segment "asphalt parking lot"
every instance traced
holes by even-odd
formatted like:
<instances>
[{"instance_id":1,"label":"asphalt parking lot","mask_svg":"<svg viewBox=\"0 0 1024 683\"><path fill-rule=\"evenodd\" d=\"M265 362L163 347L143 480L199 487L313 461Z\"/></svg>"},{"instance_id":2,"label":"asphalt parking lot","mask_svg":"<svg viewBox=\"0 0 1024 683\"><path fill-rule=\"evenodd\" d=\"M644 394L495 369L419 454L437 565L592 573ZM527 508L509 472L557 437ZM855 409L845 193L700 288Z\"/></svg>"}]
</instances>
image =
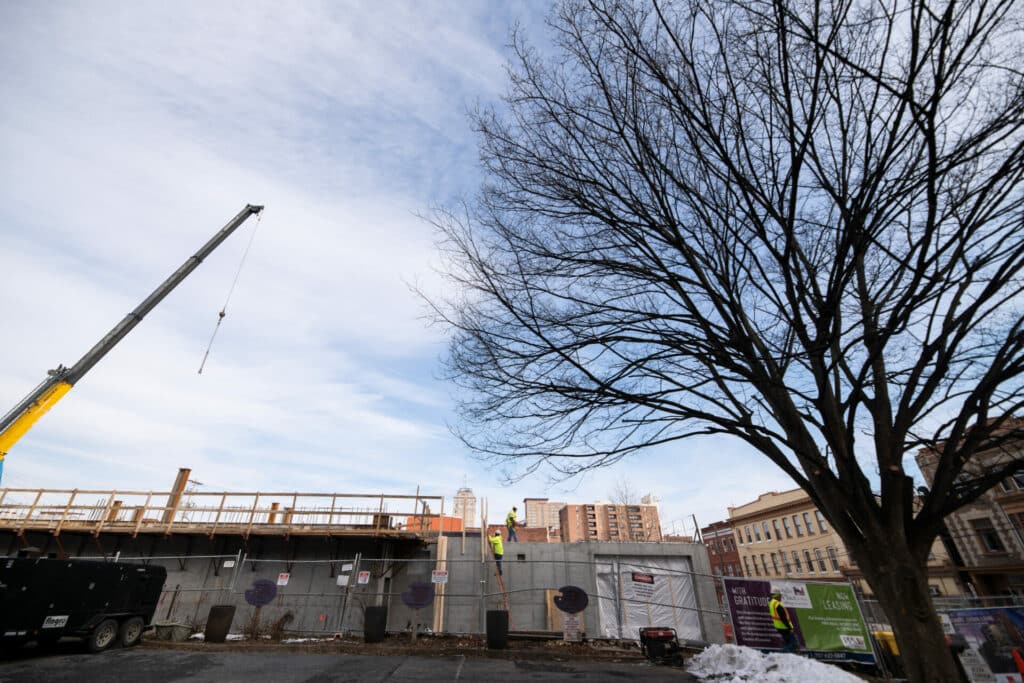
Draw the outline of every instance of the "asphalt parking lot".
<instances>
[{"instance_id":1,"label":"asphalt parking lot","mask_svg":"<svg viewBox=\"0 0 1024 683\"><path fill-rule=\"evenodd\" d=\"M63 645L49 652L27 649L0 663L0 683L34 681L51 683L112 682L124 683L132 681L167 683L182 681L209 683L240 683L254 681L306 682L311 683L342 681L502 681L590 681L605 683L637 680L674 682L697 680L679 669L634 662L540 661L467 657L460 655L436 657L404 656L377 656L288 652L197 652L193 650L153 650L142 648L108 651L94 656L75 647Z\"/></svg>"}]
</instances>

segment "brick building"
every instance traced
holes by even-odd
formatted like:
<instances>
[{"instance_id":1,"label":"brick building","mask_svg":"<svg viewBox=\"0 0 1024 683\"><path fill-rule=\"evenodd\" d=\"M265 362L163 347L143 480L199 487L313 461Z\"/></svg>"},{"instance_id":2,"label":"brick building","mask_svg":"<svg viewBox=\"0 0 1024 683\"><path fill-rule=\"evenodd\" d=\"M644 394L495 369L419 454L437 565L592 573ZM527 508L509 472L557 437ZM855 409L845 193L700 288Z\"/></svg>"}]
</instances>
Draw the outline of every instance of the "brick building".
<instances>
[{"instance_id":1,"label":"brick building","mask_svg":"<svg viewBox=\"0 0 1024 683\"><path fill-rule=\"evenodd\" d=\"M568 504L560 509L560 525L562 541L568 543L584 541L663 541L657 505L617 505L610 502L598 502L589 504Z\"/></svg>"},{"instance_id":2,"label":"brick building","mask_svg":"<svg viewBox=\"0 0 1024 683\"><path fill-rule=\"evenodd\" d=\"M1024 595L1024 472L1020 472L983 494L978 500L946 516L947 539L955 548L959 567L975 591L981 595ZM1017 442L978 453L966 467L969 474L976 475L995 464L1004 464L1009 460L1024 458L1024 443ZM926 481L930 484L934 477L939 453L930 449L922 449L915 458Z\"/></svg>"},{"instance_id":3,"label":"brick building","mask_svg":"<svg viewBox=\"0 0 1024 683\"><path fill-rule=\"evenodd\" d=\"M764 493L755 501L736 507L729 507L729 523L732 527L743 575L747 577L783 578L822 581L849 581L864 594L870 595L871 591L841 539L802 489ZM933 594L947 596L961 595L963 591L957 579L957 571L940 541L936 541L928 563L929 581Z\"/></svg>"},{"instance_id":4,"label":"brick building","mask_svg":"<svg viewBox=\"0 0 1024 683\"><path fill-rule=\"evenodd\" d=\"M529 527L543 527L557 532L560 528L559 511L565 506L565 502L553 502L546 498L523 498L523 514L519 521Z\"/></svg>"}]
</instances>

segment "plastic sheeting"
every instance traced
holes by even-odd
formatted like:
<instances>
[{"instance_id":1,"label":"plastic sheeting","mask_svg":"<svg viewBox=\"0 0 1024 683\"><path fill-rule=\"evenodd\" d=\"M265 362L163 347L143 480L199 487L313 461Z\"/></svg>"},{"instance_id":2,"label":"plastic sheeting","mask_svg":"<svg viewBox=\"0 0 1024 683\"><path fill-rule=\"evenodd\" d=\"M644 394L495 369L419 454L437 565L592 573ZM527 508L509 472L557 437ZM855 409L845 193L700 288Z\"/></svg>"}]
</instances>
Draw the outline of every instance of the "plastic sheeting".
<instances>
[{"instance_id":1,"label":"plastic sheeting","mask_svg":"<svg viewBox=\"0 0 1024 683\"><path fill-rule=\"evenodd\" d=\"M598 557L597 574L598 604L602 636L609 638L639 640L639 628L651 626L675 628L679 639L703 639L700 623L690 560L685 557Z\"/></svg>"}]
</instances>

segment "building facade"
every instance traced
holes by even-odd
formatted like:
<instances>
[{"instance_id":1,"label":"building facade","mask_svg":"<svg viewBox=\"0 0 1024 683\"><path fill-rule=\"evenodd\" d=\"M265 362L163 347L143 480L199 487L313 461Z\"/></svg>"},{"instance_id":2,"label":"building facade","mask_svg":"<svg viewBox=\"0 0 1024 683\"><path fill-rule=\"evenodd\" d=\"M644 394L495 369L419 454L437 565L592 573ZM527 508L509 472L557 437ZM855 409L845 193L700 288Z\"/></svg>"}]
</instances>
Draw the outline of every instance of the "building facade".
<instances>
[{"instance_id":1,"label":"building facade","mask_svg":"<svg viewBox=\"0 0 1024 683\"><path fill-rule=\"evenodd\" d=\"M945 521L948 539L956 549L961 569L972 591L980 595L1024 595L1024 472L1019 472L985 493L976 501L947 516ZM1006 459L1024 459L1024 445L1017 444L980 453L966 466L971 474L976 474L994 464L1005 464ZM930 484L935 475L938 453L924 448L915 458L926 481Z\"/></svg>"},{"instance_id":2,"label":"building facade","mask_svg":"<svg viewBox=\"0 0 1024 683\"><path fill-rule=\"evenodd\" d=\"M542 527L555 532L560 529L560 520L559 513L565 502L555 502L545 498L523 498L523 505L524 509L521 521L528 527Z\"/></svg>"},{"instance_id":3,"label":"building facade","mask_svg":"<svg viewBox=\"0 0 1024 683\"><path fill-rule=\"evenodd\" d=\"M729 522L724 520L715 522L701 529L701 534L709 554L709 559L713 574L717 576L743 576L741 562L734 535L734 531Z\"/></svg>"},{"instance_id":4,"label":"building facade","mask_svg":"<svg viewBox=\"0 0 1024 683\"><path fill-rule=\"evenodd\" d=\"M838 535L802 489L764 493L754 502L730 508L728 521L733 531L741 570L744 576L815 581L848 581L864 595L871 595L872 591ZM964 593L957 579L957 570L940 542L936 541L929 559L929 584L933 594L939 596L955 596Z\"/></svg>"},{"instance_id":5,"label":"building facade","mask_svg":"<svg viewBox=\"0 0 1024 683\"><path fill-rule=\"evenodd\" d=\"M588 504L567 504L560 509L560 525L562 541L569 543L585 541L635 541L658 542L663 541L657 505L618 505L607 501Z\"/></svg>"},{"instance_id":6,"label":"building facade","mask_svg":"<svg viewBox=\"0 0 1024 683\"><path fill-rule=\"evenodd\" d=\"M453 516L458 517L463 521L463 528L468 528L477 526L476 511L477 500L471 488L463 487L458 490L453 499Z\"/></svg>"},{"instance_id":7,"label":"building facade","mask_svg":"<svg viewBox=\"0 0 1024 683\"><path fill-rule=\"evenodd\" d=\"M728 576L743 576L741 562L734 535L734 531L729 522L725 521L717 521L701 529L701 535L708 552L709 562L712 573L715 577ZM717 595L720 605L725 605L724 584L720 581L715 581Z\"/></svg>"}]
</instances>

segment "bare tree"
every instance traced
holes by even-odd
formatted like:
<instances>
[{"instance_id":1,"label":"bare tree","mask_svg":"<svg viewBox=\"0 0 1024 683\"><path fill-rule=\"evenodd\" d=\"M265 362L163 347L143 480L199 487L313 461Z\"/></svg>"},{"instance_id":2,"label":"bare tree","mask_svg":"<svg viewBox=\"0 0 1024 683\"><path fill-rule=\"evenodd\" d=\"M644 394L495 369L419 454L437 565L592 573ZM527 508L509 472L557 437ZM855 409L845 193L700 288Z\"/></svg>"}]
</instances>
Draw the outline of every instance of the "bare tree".
<instances>
[{"instance_id":1,"label":"bare tree","mask_svg":"<svg viewBox=\"0 0 1024 683\"><path fill-rule=\"evenodd\" d=\"M625 477L621 477L616 481L612 490L608 495L609 499L615 504L620 505L635 505L640 503L641 496L631 481Z\"/></svg>"},{"instance_id":2,"label":"bare tree","mask_svg":"<svg viewBox=\"0 0 1024 683\"><path fill-rule=\"evenodd\" d=\"M726 434L742 439L781 467L813 500L840 533L890 619L913 680L954 680L953 664L928 593L925 561L943 518L1022 465L1014 458L967 477L974 453L1022 434L1010 417L1021 410L1024 331L1021 318L1023 119L1021 9L1008 0L953 2L766 0L566 0L552 18L558 56L545 60L517 37L506 107L477 114L486 181L477 201L436 217L460 296L436 308L454 331L448 362L452 377L464 387L459 434L480 453L551 465L567 473L610 463L642 449L699 434ZM915 508L911 454L929 446L942 452L929 492Z\"/></svg>"}]
</instances>

